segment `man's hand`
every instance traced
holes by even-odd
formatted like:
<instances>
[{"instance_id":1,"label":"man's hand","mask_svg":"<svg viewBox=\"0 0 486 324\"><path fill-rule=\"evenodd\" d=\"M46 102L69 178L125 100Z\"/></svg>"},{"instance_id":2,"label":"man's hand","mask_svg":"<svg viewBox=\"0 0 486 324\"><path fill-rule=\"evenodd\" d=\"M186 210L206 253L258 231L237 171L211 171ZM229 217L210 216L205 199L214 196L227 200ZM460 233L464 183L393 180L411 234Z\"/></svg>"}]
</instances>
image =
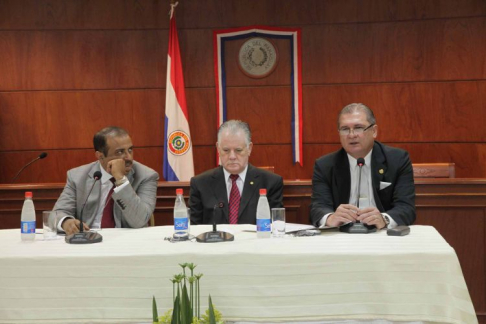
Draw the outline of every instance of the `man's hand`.
<instances>
[{"instance_id":1,"label":"man's hand","mask_svg":"<svg viewBox=\"0 0 486 324\"><path fill-rule=\"evenodd\" d=\"M326 226L335 227L351 222L356 222L358 209L356 206L348 204L341 204L334 213L329 216L326 221Z\"/></svg>"},{"instance_id":2,"label":"man's hand","mask_svg":"<svg viewBox=\"0 0 486 324\"><path fill-rule=\"evenodd\" d=\"M368 208L359 209L358 211L358 215L357 220L358 220L363 223L369 225L374 225L379 229L383 229L386 225L386 224L379 210L375 207L366 207Z\"/></svg>"},{"instance_id":3,"label":"man's hand","mask_svg":"<svg viewBox=\"0 0 486 324\"><path fill-rule=\"evenodd\" d=\"M113 159L115 160L110 160L107 165L107 169L106 171L112 175L115 179L115 180L119 180L123 178L126 174L126 167L125 160L123 159Z\"/></svg>"},{"instance_id":4,"label":"man's hand","mask_svg":"<svg viewBox=\"0 0 486 324\"><path fill-rule=\"evenodd\" d=\"M69 235L80 232L79 231L79 229L80 221L76 219L70 218L66 218L68 219L64 220L61 226L67 235ZM87 224L83 222L83 227L84 231L88 231L91 229L86 225Z\"/></svg>"}]
</instances>

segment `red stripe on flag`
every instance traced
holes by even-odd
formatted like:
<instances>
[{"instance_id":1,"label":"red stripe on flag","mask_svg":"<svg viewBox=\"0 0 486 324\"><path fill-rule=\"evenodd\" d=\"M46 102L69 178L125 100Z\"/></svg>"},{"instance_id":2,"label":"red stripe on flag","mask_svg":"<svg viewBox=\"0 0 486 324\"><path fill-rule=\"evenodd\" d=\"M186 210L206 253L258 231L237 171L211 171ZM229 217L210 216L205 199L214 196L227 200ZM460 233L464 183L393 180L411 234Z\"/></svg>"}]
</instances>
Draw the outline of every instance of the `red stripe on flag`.
<instances>
[{"instance_id":1,"label":"red stripe on flag","mask_svg":"<svg viewBox=\"0 0 486 324\"><path fill-rule=\"evenodd\" d=\"M183 77L179 43L177 30L175 18L175 13L170 20L169 41L169 45L168 54L171 59L171 73L170 77L171 83L173 88L178 102L185 116L186 120L189 121L187 108L186 101L184 81Z\"/></svg>"}]
</instances>

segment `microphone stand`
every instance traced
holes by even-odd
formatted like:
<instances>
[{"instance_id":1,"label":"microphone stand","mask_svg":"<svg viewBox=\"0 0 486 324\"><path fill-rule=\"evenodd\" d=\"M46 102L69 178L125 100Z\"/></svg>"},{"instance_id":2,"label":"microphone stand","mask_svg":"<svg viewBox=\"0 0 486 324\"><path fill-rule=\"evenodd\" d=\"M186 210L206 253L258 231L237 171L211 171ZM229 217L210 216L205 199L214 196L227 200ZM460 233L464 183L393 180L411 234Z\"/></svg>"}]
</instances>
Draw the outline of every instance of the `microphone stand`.
<instances>
[{"instance_id":1,"label":"microphone stand","mask_svg":"<svg viewBox=\"0 0 486 324\"><path fill-rule=\"evenodd\" d=\"M213 243L230 241L234 241L234 235L227 232L219 231L217 229L216 218L215 216L217 211L221 212L221 208L225 205L222 203L220 203L213 206L213 227L212 231L203 233L196 237L196 241L202 243Z\"/></svg>"},{"instance_id":2,"label":"microphone stand","mask_svg":"<svg viewBox=\"0 0 486 324\"><path fill-rule=\"evenodd\" d=\"M93 176L94 180L93 184L88 194L81 210L79 219L80 221L80 225L79 232L69 235L65 237L65 242L69 244L90 244L102 242L102 237L99 233L95 232L84 232L83 219L83 214L85 206L90 195L96 183L101 177L101 171L96 171Z\"/></svg>"},{"instance_id":3,"label":"microphone stand","mask_svg":"<svg viewBox=\"0 0 486 324\"><path fill-rule=\"evenodd\" d=\"M354 223L352 222L339 227L339 231L354 234L366 234L376 232L376 226L372 225L368 225L358 221ZM358 189L357 194L358 192L357 206L359 210L360 190L361 182L362 166L364 165L364 161L363 157L358 159L359 174L358 185Z\"/></svg>"}]
</instances>

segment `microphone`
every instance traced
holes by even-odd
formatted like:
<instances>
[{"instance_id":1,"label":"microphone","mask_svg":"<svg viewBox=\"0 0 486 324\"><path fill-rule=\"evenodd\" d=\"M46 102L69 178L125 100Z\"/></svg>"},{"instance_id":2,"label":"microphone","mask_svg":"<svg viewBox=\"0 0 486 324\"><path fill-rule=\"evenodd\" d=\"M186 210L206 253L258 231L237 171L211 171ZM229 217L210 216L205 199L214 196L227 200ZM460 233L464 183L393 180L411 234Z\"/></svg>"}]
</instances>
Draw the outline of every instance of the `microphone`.
<instances>
[{"instance_id":1,"label":"microphone","mask_svg":"<svg viewBox=\"0 0 486 324\"><path fill-rule=\"evenodd\" d=\"M359 209L360 192L361 180L362 168L365 164L365 162L364 158L358 158L357 160L357 164L359 168L359 173L358 186L357 195L358 193L357 202L357 206Z\"/></svg>"},{"instance_id":2,"label":"microphone","mask_svg":"<svg viewBox=\"0 0 486 324\"><path fill-rule=\"evenodd\" d=\"M343 232L355 234L364 234L371 233L376 231L376 226L372 225L368 225L358 221L355 223L349 223L339 227L339 231ZM365 161L362 157L357 159L357 165L359 168L359 172L357 188L357 207L359 208L360 193L361 181L362 168L365 164Z\"/></svg>"},{"instance_id":3,"label":"microphone","mask_svg":"<svg viewBox=\"0 0 486 324\"><path fill-rule=\"evenodd\" d=\"M222 218L222 209L224 205L223 201L218 203L213 206L213 219L212 217L213 224L213 228L211 232L206 232L201 234L196 237L196 241L202 243L215 243L229 241L234 241L234 235L227 232L219 231L217 229L217 225L218 221L221 222ZM219 217L215 216L219 213Z\"/></svg>"},{"instance_id":4,"label":"microphone","mask_svg":"<svg viewBox=\"0 0 486 324\"><path fill-rule=\"evenodd\" d=\"M20 170L14 177L11 182L12 183L16 182L15 181L24 169L28 167L30 165L38 160L43 159L48 156L46 152L42 152L40 155L20 169Z\"/></svg>"},{"instance_id":5,"label":"microphone","mask_svg":"<svg viewBox=\"0 0 486 324\"><path fill-rule=\"evenodd\" d=\"M88 244L97 243L102 241L102 237L100 234L93 232L84 232L83 219L82 217L84 209L91 193L97 181L101 179L102 175L101 171L96 171L93 175L94 181L92 185L84 203L81 209L80 216L79 215L80 225L79 232L77 233L66 236L65 239L66 243L73 244Z\"/></svg>"}]
</instances>

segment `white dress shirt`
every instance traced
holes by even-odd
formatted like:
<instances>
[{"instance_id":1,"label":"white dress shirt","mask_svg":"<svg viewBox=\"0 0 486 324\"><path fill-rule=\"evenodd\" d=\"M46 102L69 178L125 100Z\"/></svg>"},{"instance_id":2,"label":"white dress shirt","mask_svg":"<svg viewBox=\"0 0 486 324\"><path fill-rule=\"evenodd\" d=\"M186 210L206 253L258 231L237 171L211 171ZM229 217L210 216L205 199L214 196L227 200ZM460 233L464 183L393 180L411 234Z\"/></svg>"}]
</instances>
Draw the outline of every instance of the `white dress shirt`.
<instances>
[{"instance_id":1,"label":"white dress shirt","mask_svg":"<svg viewBox=\"0 0 486 324\"><path fill-rule=\"evenodd\" d=\"M347 153L350 169L351 179L349 204L356 206L358 200L359 194L358 192L359 168L357 164L357 159L348 154ZM373 189L371 173L371 162L372 150L364 157L365 163L362 167L362 175L361 173L362 183L368 183L368 189L369 207L377 207L376 204L373 192ZM327 213L319 222L319 227L325 227L327 219L332 213ZM387 215L390 221L388 228L393 228L397 226L397 224L387 213L382 213L382 215ZM368 181L362 181L365 177Z\"/></svg>"}]
</instances>

